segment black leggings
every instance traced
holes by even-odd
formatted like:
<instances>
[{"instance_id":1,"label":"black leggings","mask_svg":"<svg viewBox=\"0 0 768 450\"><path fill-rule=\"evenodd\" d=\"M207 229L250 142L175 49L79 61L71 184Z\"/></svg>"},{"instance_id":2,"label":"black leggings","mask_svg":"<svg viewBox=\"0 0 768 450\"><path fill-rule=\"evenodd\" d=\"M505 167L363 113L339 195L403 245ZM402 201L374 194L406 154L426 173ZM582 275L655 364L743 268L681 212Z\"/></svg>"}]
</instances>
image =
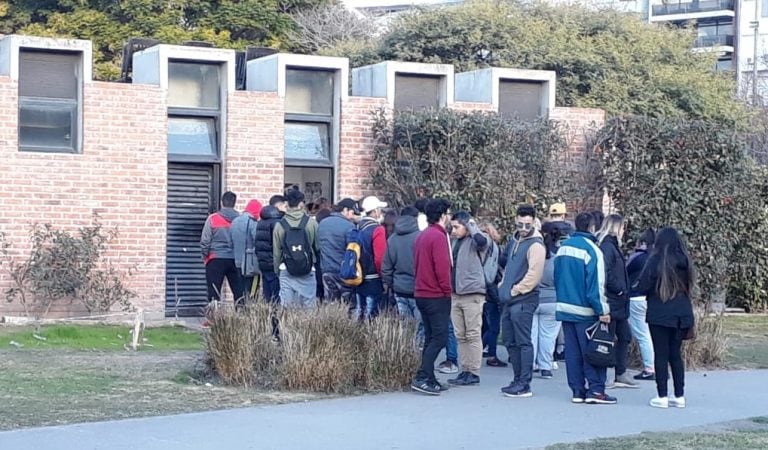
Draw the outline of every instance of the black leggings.
<instances>
[{"instance_id":1,"label":"black leggings","mask_svg":"<svg viewBox=\"0 0 768 450\"><path fill-rule=\"evenodd\" d=\"M668 397L668 377L669 367L671 367L674 387L675 397L684 397L684 383L685 369L681 351L682 341L684 331L677 328L668 327L649 324L650 331L653 343L655 358L654 365L658 396L663 397Z\"/></svg>"}]
</instances>

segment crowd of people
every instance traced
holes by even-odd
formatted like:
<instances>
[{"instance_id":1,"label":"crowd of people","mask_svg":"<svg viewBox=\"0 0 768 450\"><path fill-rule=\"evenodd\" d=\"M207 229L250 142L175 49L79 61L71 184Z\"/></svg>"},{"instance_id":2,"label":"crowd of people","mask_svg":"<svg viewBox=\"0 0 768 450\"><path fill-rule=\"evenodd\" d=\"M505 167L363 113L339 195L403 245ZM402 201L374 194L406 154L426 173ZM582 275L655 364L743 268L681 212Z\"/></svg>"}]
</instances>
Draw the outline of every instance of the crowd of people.
<instances>
[{"instance_id":1,"label":"crowd of people","mask_svg":"<svg viewBox=\"0 0 768 450\"><path fill-rule=\"evenodd\" d=\"M513 379L500 392L512 398L531 397L534 373L544 380L552 378L558 359L564 359L573 403L615 404L618 400L605 391L609 388L637 388L640 380L656 380L657 395L649 404L658 408L685 407L682 341L694 333L694 317L690 295L694 281L693 268L683 240L675 229L647 230L635 240L635 250L627 259L622 249L626 221L620 215L586 211L568 223L565 204L553 204L543 222L532 205L518 206L514 232L504 241L489 221L477 221L468 211L452 211L448 200L423 198L397 211L373 195L360 200L346 198L333 205L322 199L307 206L301 190L293 188L271 198L267 207L252 199L241 214L235 211L236 195L229 191L222 196L222 209L208 217L201 238L209 300L219 300L225 278L239 307L260 293L266 301L290 308L314 308L318 301L344 302L355 320L372 320L386 310L418 323L417 344L422 350L421 363L410 387L416 392L437 396L452 386L478 385L483 358L489 367L512 367ZM606 364L597 364L589 357L591 337L597 328L608 330L615 346L612 359L615 377L608 383ZM644 365L642 371L631 378L627 365L629 343L636 339ZM500 332L508 354L507 363L497 356L497 344ZM435 371L456 376L441 384ZM667 393L670 367L675 395ZM444 349L446 360L434 366Z\"/></svg>"}]
</instances>

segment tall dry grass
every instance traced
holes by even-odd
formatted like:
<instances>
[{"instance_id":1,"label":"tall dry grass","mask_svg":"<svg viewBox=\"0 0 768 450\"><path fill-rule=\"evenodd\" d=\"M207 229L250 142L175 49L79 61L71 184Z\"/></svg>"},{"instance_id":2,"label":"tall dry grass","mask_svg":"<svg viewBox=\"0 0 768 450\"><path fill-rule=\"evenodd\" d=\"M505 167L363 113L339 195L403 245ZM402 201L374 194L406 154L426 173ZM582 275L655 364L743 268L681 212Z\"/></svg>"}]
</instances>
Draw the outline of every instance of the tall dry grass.
<instances>
[{"instance_id":1,"label":"tall dry grass","mask_svg":"<svg viewBox=\"0 0 768 450\"><path fill-rule=\"evenodd\" d=\"M210 330L206 340L208 360L223 381L228 384L251 385L260 381L267 382L280 362L280 348L273 336L273 321L276 317L279 321L280 312L270 305L262 303L250 304L238 311L231 305L220 304L210 309L208 316Z\"/></svg>"},{"instance_id":2,"label":"tall dry grass","mask_svg":"<svg viewBox=\"0 0 768 450\"><path fill-rule=\"evenodd\" d=\"M211 311L210 320L211 324L208 345L209 360L224 382L234 384L278 386L290 390L313 391L331 393L345 393L363 391L397 390L407 387L420 358L415 344L416 324L385 314L367 324L350 319L347 305L327 304L311 310L286 309L278 312L266 305L258 303L241 311L219 307ZM279 343L272 336L272 318L276 313L279 320Z\"/></svg>"},{"instance_id":3,"label":"tall dry grass","mask_svg":"<svg viewBox=\"0 0 768 450\"><path fill-rule=\"evenodd\" d=\"M405 320L392 314L380 316L366 325L366 338L368 346L367 385L369 389L380 391L400 389L409 384L412 378L414 369L420 363L420 353L416 344L416 335L417 327L415 321Z\"/></svg>"}]
</instances>

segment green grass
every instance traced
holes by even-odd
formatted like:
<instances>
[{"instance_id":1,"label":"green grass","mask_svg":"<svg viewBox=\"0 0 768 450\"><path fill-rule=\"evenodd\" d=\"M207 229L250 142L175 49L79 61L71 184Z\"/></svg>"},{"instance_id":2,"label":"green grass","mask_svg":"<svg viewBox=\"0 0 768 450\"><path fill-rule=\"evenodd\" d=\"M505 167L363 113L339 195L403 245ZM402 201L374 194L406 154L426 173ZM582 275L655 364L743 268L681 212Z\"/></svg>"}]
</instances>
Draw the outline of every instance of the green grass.
<instances>
[{"instance_id":1,"label":"green grass","mask_svg":"<svg viewBox=\"0 0 768 450\"><path fill-rule=\"evenodd\" d=\"M729 354L727 358L727 364L729 368L760 369L768 368L768 315L734 315L725 317L725 331L729 341Z\"/></svg>"},{"instance_id":2,"label":"green grass","mask_svg":"<svg viewBox=\"0 0 768 450\"><path fill-rule=\"evenodd\" d=\"M716 450L729 450L764 449L768 448L768 427L760 426L742 426L715 432L686 432L664 433L645 433L635 436L600 439L572 444L558 444L546 447L549 450L651 450L664 449L687 450L709 449Z\"/></svg>"},{"instance_id":3,"label":"green grass","mask_svg":"<svg viewBox=\"0 0 768 450\"><path fill-rule=\"evenodd\" d=\"M53 325L40 327L39 329L21 328L0 328L0 349L62 349L87 350L91 349L104 350L124 350L124 345L131 343L130 327L124 326L98 325ZM168 327L148 328L144 331L140 351L177 350L199 350L203 348L203 338L199 333L180 327ZM24 347L10 344L14 342Z\"/></svg>"}]
</instances>

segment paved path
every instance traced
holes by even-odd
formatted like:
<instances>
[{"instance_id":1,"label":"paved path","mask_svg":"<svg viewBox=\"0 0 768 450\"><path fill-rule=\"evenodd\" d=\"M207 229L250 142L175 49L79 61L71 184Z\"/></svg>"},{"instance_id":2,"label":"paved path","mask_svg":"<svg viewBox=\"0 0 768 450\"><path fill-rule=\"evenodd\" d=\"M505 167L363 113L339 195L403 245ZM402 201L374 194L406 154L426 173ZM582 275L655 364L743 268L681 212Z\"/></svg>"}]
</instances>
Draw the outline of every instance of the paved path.
<instances>
[{"instance_id":1,"label":"paved path","mask_svg":"<svg viewBox=\"0 0 768 450\"><path fill-rule=\"evenodd\" d=\"M458 449L483 450L540 447L559 442L574 442L594 438L683 428L768 414L768 371L697 372L687 374L687 409L657 410L646 405L654 393L654 382L643 382L641 389L612 391L620 400L615 406L572 405L563 369L557 371L553 380L534 379L534 397L525 399L503 398L498 389L509 382L511 370L483 367L481 386L453 389L439 397L427 397L409 393L399 393L161 417L23 430L0 433L0 449L5 450L104 450L259 449L304 450L319 449L350 450L379 449Z\"/></svg>"}]
</instances>

